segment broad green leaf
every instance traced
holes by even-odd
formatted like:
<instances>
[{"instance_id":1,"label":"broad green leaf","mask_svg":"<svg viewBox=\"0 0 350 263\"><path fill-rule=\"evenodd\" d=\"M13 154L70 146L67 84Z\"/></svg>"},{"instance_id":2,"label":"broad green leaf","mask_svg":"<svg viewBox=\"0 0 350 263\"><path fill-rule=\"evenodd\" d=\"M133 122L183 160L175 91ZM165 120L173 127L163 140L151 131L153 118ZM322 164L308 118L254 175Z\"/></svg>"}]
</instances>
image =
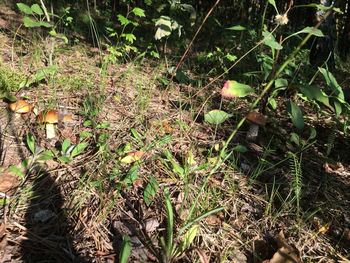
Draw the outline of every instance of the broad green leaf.
<instances>
[{"instance_id":1,"label":"broad green leaf","mask_svg":"<svg viewBox=\"0 0 350 263\"><path fill-rule=\"evenodd\" d=\"M102 122L96 125L96 129L105 129L109 128L110 125L109 122L105 121L103 122Z\"/></svg>"},{"instance_id":2,"label":"broad green leaf","mask_svg":"<svg viewBox=\"0 0 350 263\"><path fill-rule=\"evenodd\" d=\"M131 242L130 238L127 236L123 236L123 240L120 252L119 259L119 263L127 263L129 262L129 258L131 254L132 249Z\"/></svg>"},{"instance_id":3,"label":"broad green leaf","mask_svg":"<svg viewBox=\"0 0 350 263\"><path fill-rule=\"evenodd\" d=\"M71 143L70 139L66 138L63 142L62 145L61 150L62 148L62 154L66 154L69 147L70 147Z\"/></svg>"},{"instance_id":4,"label":"broad green leaf","mask_svg":"<svg viewBox=\"0 0 350 263\"><path fill-rule=\"evenodd\" d=\"M21 169L14 165L11 165L8 169L8 171L12 173L21 178L24 178L25 176L25 175L22 171Z\"/></svg>"},{"instance_id":5,"label":"broad green leaf","mask_svg":"<svg viewBox=\"0 0 350 263\"><path fill-rule=\"evenodd\" d=\"M28 133L26 139L26 140L28 147L33 155L34 153L35 155L35 140L34 136L30 133Z\"/></svg>"},{"instance_id":6,"label":"broad green leaf","mask_svg":"<svg viewBox=\"0 0 350 263\"><path fill-rule=\"evenodd\" d=\"M273 98L270 97L268 100L268 104L273 108L271 109L275 109L273 110L277 109L277 101Z\"/></svg>"},{"instance_id":7,"label":"broad green leaf","mask_svg":"<svg viewBox=\"0 0 350 263\"><path fill-rule=\"evenodd\" d=\"M157 181L154 177L151 177L148 184L147 185L144 191L143 198L144 196L144 200L147 206L149 206L153 200L159 188L159 185Z\"/></svg>"},{"instance_id":8,"label":"broad green leaf","mask_svg":"<svg viewBox=\"0 0 350 263\"><path fill-rule=\"evenodd\" d=\"M290 141L293 142L298 146L300 146L300 139L299 135L293 132L291 134Z\"/></svg>"},{"instance_id":9,"label":"broad green leaf","mask_svg":"<svg viewBox=\"0 0 350 263\"><path fill-rule=\"evenodd\" d=\"M227 59L231 62L235 61L236 59L237 61L237 56L233 55L229 53L224 57Z\"/></svg>"},{"instance_id":10,"label":"broad green leaf","mask_svg":"<svg viewBox=\"0 0 350 263\"><path fill-rule=\"evenodd\" d=\"M304 128L304 121L302 112L298 105L292 101L289 101L287 106L287 110L293 123L296 128L300 129L300 130Z\"/></svg>"},{"instance_id":11,"label":"broad green leaf","mask_svg":"<svg viewBox=\"0 0 350 263\"><path fill-rule=\"evenodd\" d=\"M119 23L120 21L121 25L125 26L129 24L130 22L131 21L122 15L120 14L117 16Z\"/></svg>"},{"instance_id":12,"label":"broad green leaf","mask_svg":"<svg viewBox=\"0 0 350 263\"><path fill-rule=\"evenodd\" d=\"M310 130L310 135L308 139L308 140L312 140L316 138L317 132L315 128L313 127L311 127Z\"/></svg>"},{"instance_id":13,"label":"broad green leaf","mask_svg":"<svg viewBox=\"0 0 350 263\"><path fill-rule=\"evenodd\" d=\"M62 163L68 163L72 161L72 158L67 156L61 156L57 159Z\"/></svg>"},{"instance_id":14,"label":"broad green leaf","mask_svg":"<svg viewBox=\"0 0 350 263\"><path fill-rule=\"evenodd\" d=\"M227 30L240 31L246 30L246 28L240 25L234 25L236 26L232 26L228 28L226 28Z\"/></svg>"},{"instance_id":15,"label":"broad green leaf","mask_svg":"<svg viewBox=\"0 0 350 263\"><path fill-rule=\"evenodd\" d=\"M283 49L283 46L277 42L275 38L270 32L266 31L264 31L263 34L264 39L263 40L265 45L269 46L271 49L275 50L279 50Z\"/></svg>"},{"instance_id":16,"label":"broad green leaf","mask_svg":"<svg viewBox=\"0 0 350 263\"><path fill-rule=\"evenodd\" d=\"M9 101L10 102L15 102L17 101L17 97L7 92L6 92L2 94L1 94L0 98L3 98Z\"/></svg>"},{"instance_id":17,"label":"broad green leaf","mask_svg":"<svg viewBox=\"0 0 350 263\"><path fill-rule=\"evenodd\" d=\"M166 37L170 35L172 31L172 20L170 17L166 16L162 16L156 21L155 25L157 29L155 34L155 38L156 40L160 40L161 38Z\"/></svg>"},{"instance_id":18,"label":"broad green leaf","mask_svg":"<svg viewBox=\"0 0 350 263\"><path fill-rule=\"evenodd\" d=\"M169 150L165 150L164 153L167 159L171 164L172 166L172 170L178 175L182 178L184 177L185 173L184 169L181 167L177 161L173 156Z\"/></svg>"},{"instance_id":19,"label":"broad green leaf","mask_svg":"<svg viewBox=\"0 0 350 263\"><path fill-rule=\"evenodd\" d=\"M40 23L40 27L41 26L48 28L52 27L52 24L49 23L45 21L41 21Z\"/></svg>"},{"instance_id":20,"label":"broad green leaf","mask_svg":"<svg viewBox=\"0 0 350 263\"><path fill-rule=\"evenodd\" d=\"M224 86L221 91L221 95L226 98L244 97L254 92L254 89L252 88L248 85L243 84L236 81L230 80L229 80L225 82Z\"/></svg>"},{"instance_id":21,"label":"broad green leaf","mask_svg":"<svg viewBox=\"0 0 350 263\"><path fill-rule=\"evenodd\" d=\"M140 8L136 7L130 12L133 12L136 16L141 17L145 17L145 10L144 10Z\"/></svg>"},{"instance_id":22,"label":"broad green leaf","mask_svg":"<svg viewBox=\"0 0 350 263\"><path fill-rule=\"evenodd\" d=\"M177 80L181 83L188 83L190 80L188 76L181 70L180 69L176 71L176 75L175 76L176 80Z\"/></svg>"},{"instance_id":23,"label":"broad green leaf","mask_svg":"<svg viewBox=\"0 0 350 263\"><path fill-rule=\"evenodd\" d=\"M213 110L205 114L204 119L207 123L218 125L222 123L231 117L232 117L232 114L229 114L224 111L220 110Z\"/></svg>"},{"instance_id":24,"label":"broad green leaf","mask_svg":"<svg viewBox=\"0 0 350 263\"><path fill-rule=\"evenodd\" d=\"M36 21L29 17L25 16L23 19L24 26L30 28L36 27L40 27L41 25L41 23Z\"/></svg>"},{"instance_id":25,"label":"broad green leaf","mask_svg":"<svg viewBox=\"0 0 350 263\"><path fill-rule=\"evenodd\" d=\"M321 30L317 29L313 27L305 27L305 28L299 31L292 34L285 38L285 40L291 37L301 34L309 34L319 37L324 37L324 35Z\"/></svg>"},{"instance_id":26,"label":"broad green leaf","mask_svg":"<svg viewBox=\"0 0 350 263\"><path fill-rule=\"evenodd\" d=\"M248 151L248 149L243 145L239 144L237 145L233 148L233 152L234 151L241 153L244 153Z\"/></svg>"},{"instance_id":27,"label":"broad green leaf","mask_svg":"<svg viewBox=\"0 0 350 263\"><path fill-rule=\"evenodd\" d=\"M283 87L287 87L288 85L288 81L287 79L279 78L277 79L276 79L274 84L276 89L279 88Z\"/></svg>"},{"instance_id":28,"label":"broad green leaf","mask_svg":"<svg viewBox=\"0 0 350 263\"><path fill-rule=\"evenodd\" d=\"M150 55L155 58L159 58L158 59L160 58L160 54L156 51L152 50L151 52L150 50Z\"/></svg>"},{"instance_id":29,"label":"broad green leaf","mask_svg":"<svg viewBox=\"0 0 350 263\"><path fill-rule=\"evenodd\" d=\"M88 145L87 143L83 142L78 144L77 144L72 151L70 155L71 155L72 158L82 153Z\"/></svg>"},{"instance_id":30,"label":"broad green leaf","mask_svg":"<svg viewBox=\"0 0 350 263\"><path fill-rule=\"evenodd\" d=\"M122 34L121 37L125 38L128 42L132 44L136 39L136 36L134 34L130 33L124 33L126 34Z\"/></svg>"},{"instance_id":31,"label":"broad green leaf","mask_svg":"<svg viewBox=\"0 0 350 263\"><path fill-rule=\"evenodd\" d=\"M187 155L186 159L186 163L190 166L192 166L196 165L196 161L192 151L190 150Z\"/></svg>"},{"instance_id":32,"label":"broad green leaf","mask_svg":"<svg viewBox=\"0 0 350 263\"><path fill-rule=\"evenodd\" d=\"M278 10L276 6L275 0L268 0L268 1L275 9L277 13L279 13Z\"/></svg>"},{"instance_id":33,"label":"broad green leaf","mask_svg":"<svg viewBox=\"0 0 350 263\"><path fill-rule=\"evenodd\" d=\"M38 160L43 161L52 160L54 158L54 154L51 150L47 150L42 152L41 152L38 158Z\"/></svg>"},{"instance_id":34,"label":"broad green leaf","mask_svg":"<svg viewBox=\"0 0 350 263\"><path fill-rule=\"evenodd\" d=\"M199 225L196 224L192 226L185 234L180 245L180 250L181 252L185 252L191 245L194 239L197 235L199 229Z\"/></svg>"},{"instance_id":35,"label":"broad green leaf","mask_svg":"<svg viewBox=\"0 0 350 263\"><path fill-rule=\"evenodd\" d=\"M31 10L35 13L39 15L43 15L44 14L42 9L41 8L38 4L34 4L31 6Z\"/></svg>"},{"instance_id":36,"label":"broad green leaf","mask_svg":"<svg viewBox=\"0 0 350 263\"><path fill-rule=\"evenodd\" d=\"M93 124L91 120L87 120L83 122L83 126L86 127L92 126L92 124Z\"/></svg>"},{"instance_id":37,"label":"broad green leaf","mask_svg":"<svg viewBox=\"0 0 350 263\"><path fill-rule=\"evenodd\" d=\"M133 165L129 170L123 181L127 186L132 185L134 181L138 178L139 165L137 164L135 165Z\"/></svg>"},{"instance_id":38,"label":"broad green leaf","mask_svg":"<svg viewBox=\"0 0 350 263\"><path fill-rule=\"evenodd\" d=\"M313 27L306 27L300 31L297 32L297 34L309 34L319 37L324 37L324 35L322 31Z\"/></svg>"},{"instance_id":39,"label":"broad green leaf","mask_svg":"<svg viewBox=\"0 0 350 263\"><path fill-rule=\"evenodd\" d=\"M45 79L47 76L52 75L57 71L57 66L55 65L51 66L49 66L46 68L40 69L32 76L30 80L26 82L25 86L28 87L32 84L35 83L39 82Z\"/></svg>"},{"instance_id":40,"label":"broad green leaf","mask_svg":"<svg viewBox=\"0 0 350 263\"><path fill-rule=\"evenodd\" d=\"M327 86L329 86L330 87L332 92L331 96L333 96L337 98L342 101L344 101L344 95L342 87L337 83L337 81L331 72L330 72L326 69L319 67L319 71L321 72L324 77L325 81L326 79Z\"/></svg>"},{"instance_id":41,"label":"broad green leaf","mask_svg":"<svg viewBox=\"0 0 350 263\"><path fill-rule=\"evenodd\" d=\"M330 105L328 96L317 86L313 86L305 85L299 87L302 93L306 96L308 100L316 100L320 102L326 106L330 108L331 108L331 105Z\"/></svg>"},{"instance_id":42,"label":"broad green leaf","mask_svg":"<svg viewBox=\"0 0 350 263\"><path fill-rule=\"evenodd\" d=\"M301 5L295 6L299 8L302 7L309 7L316 8L321 11L327 11L332 9L332 11L342 14L343 14L343 13L340 8L337 8L332 5L331 6L327 6L320 4L313 3L305 5Z\"/></svg>"},{"instance_id":43,"label":"broad green leaf","mask_svg":"<svg viewBox=\"0 0 350 263\"><path fill-rule=\"evenodd\" d=\"M181 10L185 11L190 13L190 16L191 26L193 26L197 17L197 13L195 8L192 5L188 4L181 4Z\"/></svg>"},{"instance_id":44,"label":"broad green leaf","mask_svg":"<svg viewBox=\"0 0 350 263\"><path fill-rule=\"evenodd\" d=\"M20 11L28 15L32 15L33 13L32 9L27 5L23 3L18 3L16 4Z\"/></svg>"},{"instance_id":45,"label":"broad green leaf","mask_svg":"<svg viewBox=\"0 0 350 263\"><path fill-rule=\"evenodd\" d=\"M338 117L342 112L342 108L341 103L337 102L339 101L334 101L334 105L335 111Z\"/></svg>"},{"instance_id":46,"label":"broad green leaf","mask_svg":"<svg viewBox=\"0 0 350 263\"><path fill-rule=\"evenodd\" d=\"M94 135L90 132L86 131L81 131L83 132L80 132L79 136L80 140L84 140L84 139L92 137Z\"/></svg>"}]
</instances>

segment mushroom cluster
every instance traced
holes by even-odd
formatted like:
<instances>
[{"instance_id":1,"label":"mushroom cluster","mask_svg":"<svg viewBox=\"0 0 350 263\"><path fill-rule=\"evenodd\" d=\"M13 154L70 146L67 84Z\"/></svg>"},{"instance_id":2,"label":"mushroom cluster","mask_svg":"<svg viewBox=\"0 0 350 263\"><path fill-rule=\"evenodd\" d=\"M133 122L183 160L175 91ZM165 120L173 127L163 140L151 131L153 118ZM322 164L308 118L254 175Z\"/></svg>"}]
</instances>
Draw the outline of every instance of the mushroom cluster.
<instances>
[{"instance_id":1,"label":"mushroom cluster","mask_svg":"<svg viewBox=\"0 0 350 263\"><path fill-rule=\"evenodd\" d=\"M62 122L68 122L72 121L72 115L70 114L63 114L59 112L56 110L47 110L49 111L45 111L38 114L37 118L37 122L45 124L46 130L46 137L47 139L51 139L55 137L55 135L56 137L54 124L56 124Z\"/></svg>"},{"instance_id":2,"label":"mushroom cluster","mask_svg":"<svg viewBox=\"0 0 350 263\"><path fill-rule=\"evenodd\" d=\"M37 115L37 109L34 109L34 104L32 104L22 99L20 99L14 102L10 103L9 103L8 107L15 115L17 117L23 114L31 112L33 110L37 118L38 123L46 124L45 125L46 131L46 135L47 139L51 139L55 137L56 137L54 124L60 123L69 122L73 119L71 114L64 114L56 110L47 110L42 112Z\"/></svg>"}]
</instances>

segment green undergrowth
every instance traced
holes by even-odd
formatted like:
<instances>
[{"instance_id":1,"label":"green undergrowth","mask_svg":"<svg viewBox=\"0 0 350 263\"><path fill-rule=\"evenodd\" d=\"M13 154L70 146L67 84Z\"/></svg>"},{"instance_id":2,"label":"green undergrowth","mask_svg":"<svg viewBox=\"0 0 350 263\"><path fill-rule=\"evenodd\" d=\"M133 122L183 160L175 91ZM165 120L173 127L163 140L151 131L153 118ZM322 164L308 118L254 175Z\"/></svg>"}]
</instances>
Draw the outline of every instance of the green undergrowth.
<instances>
[{"instance_id":1,"label":"green undergrowth","mask_svg":"<svg viewBox=\"0 0 350 263\"><path fill-rule=\"evenodd\" d=\"M0 62L0 91L3 92L15 92L19 90L19 86L21 82L25 80L26 76L22 73L19 72L19 70L12 69L7 65L4 64Z\"/></svg>"}]
</instances>

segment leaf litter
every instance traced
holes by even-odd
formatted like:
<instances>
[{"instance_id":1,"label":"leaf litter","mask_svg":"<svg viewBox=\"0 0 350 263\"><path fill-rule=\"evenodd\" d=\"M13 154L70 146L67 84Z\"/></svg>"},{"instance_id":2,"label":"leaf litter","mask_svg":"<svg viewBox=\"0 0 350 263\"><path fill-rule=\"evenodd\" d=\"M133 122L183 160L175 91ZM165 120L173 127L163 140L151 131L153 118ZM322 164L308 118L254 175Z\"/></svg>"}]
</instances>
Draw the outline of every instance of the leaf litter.
<instances>
[{"instance_id":1,"label":"leaf litter","mask_svg":"<svg viewBox=\"0 0 350 263\"><path fill-rule=\"evenodd\" d=\"M22 252L2 240L11 240L11 244L21 244L22 240L30 238L28 216L44 225L40 233L40 244L47 244L40 252L51 251L56 260L67 260L72 258L71 251L91 262L109 262L116 258L123 235L130 236L132 247L132 262L157 261L146 241L156 244L165 222L163 201L159 190L145 204L144 191L152 175L159 183L160 187L169 187L177 215L176 226L180 227L187 219L189 210L207 170L198 170L189 175L193 180L190 189L184 189L181 180L170 178L174 173L156 158L164 155L163 149L170 149L177 166L194 163L188 161L190 149L197 166L206 162L205 150L218 143L211 139L216 130L208 124L194 121L191 112L171 107L169 96L148 79L153 70L151 66L138 67L133 64L107 68L108 80L102 79L94 62L96 58L85 57L85 50L78 49L56 56L61 71L72 75L82 73L76 80L87 79L92 83L83 83L97 88L105 84L107 94L104 105L96 115L96 123L106 121L111 125L95 135L100 138L105 130L109 137L108 143L113 153L129 142L133 142L136 150L148 146L163 136L170 135L173 139L167 144L153 147L149 158L143 158L144 151L125 152L121 160L118 154L111 162L103 163L98 152L86 152L69 164L49 164L49 174L45 173L56 186L50 186L47 193L36 200L35 196L41 192L37 190L32 198L26 191L37 183L35 176L30 177L17 196L18 206L6 219L10 222L6 229L1 223L0 234L0 245L11 249L2 262L20 259ZM345 258L347 251L345 246L338 248L339 252L332 252L333 243L328 240L328 223L332 209L340 211L348 216L346 200L341 200L337 209L333 208L321 215L326 223L322 223L313 230L311 225L305 224L305 232L297 233L293 217L278 215L274 217L266 215L269 211L266 196L273 194L264 186L271 184L272 173L253 183L247 179L255 164L256 156L249 151L243 163L239 165L246 174L241 174L227 164L210 179L210 186L199 202L202 211L208 210L212 205L225 207L225 212L211 215L202 220L188 252L181 258L185 263L198 259L202 262L213 262L224 255L226 262L252 262L254 240L259 240L265 262L300 262L300 256L304 261L319 258ZM5 157L5 165L22 162L19 152L26 157L30 155L23 145L23 135L32 128L33 119L30 115L27 119L16 120L17 127L24 127L25 132L12 133L8 129L1 136L9 134L6 139L17 146L15 150ZM82 118L81 108L88 94L83 90L70 90L61 83L57 88L56 99ZM116 191L117 185L128 171L128 165L141 162L132 190ZM222 92L231 100L253 93L253 88L230 82ZM83 126L80 119L74 126L61 133L60 138L78 139L81 132L92 132L92 128ZM37 90L29 90L26 94L33 98L41 98L44 104L51 100L47 84L40 84ZM340 222L340 215L335 214L336 218L330 225L329 229L339 227L342 239L349 241L349 224ZM345 184L330 191L325 191L324 203L333 203L342 192ZM12 191L19 184L14 180L4 178L1 182L2 190ZM63 244L64 249L57 252L56 245L62 245L60 234L68 234L73 241L69 244ZM331 168L326 172L340 176L347 176L348 166L343 169ZM36 136L41 147L48 147L43 131L38 129ZM138 141L130 134L130 127L144 133L146 138ZM68 225L68 229L52 236L49 227ZM177 102L182 95L180 86L169 92ZM221 116L212 123L230 124L230 115ZM146 109L140 112L140 98L150 96ZM139 95L136 87L146 81L149 88ZM216 136L219 142L225 139L226 132L219 129ZM278 235L282 229L290 234L288 239ZM61 208L56 211L49 206L55 203ZM313 182L311 177L310 184L319 187L324 186ZM283 204L272 204L277 211ZM277 237L270 239L266 237L266 233ZM115 166L119 161L126 166ZM287 185L280 183L281 190ZM316 200L309 205L317 206ZM10 122L2 119L1 124ZM213 155L214 164L218 157ZM99 91L92 94L99 97ZM283 174L282 169L275 172ZM32 210L36 205L40 209ZM139 76L130 73L138 72Z\"/></svg>"}]
</instances>

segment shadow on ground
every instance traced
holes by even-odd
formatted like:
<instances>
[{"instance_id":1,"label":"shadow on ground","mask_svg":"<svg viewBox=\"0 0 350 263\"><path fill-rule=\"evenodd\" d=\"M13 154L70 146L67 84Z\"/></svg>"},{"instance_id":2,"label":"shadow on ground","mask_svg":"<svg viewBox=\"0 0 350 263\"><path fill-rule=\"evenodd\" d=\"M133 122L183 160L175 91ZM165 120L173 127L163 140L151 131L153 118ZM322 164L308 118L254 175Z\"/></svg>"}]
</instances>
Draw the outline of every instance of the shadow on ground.
<instances>
[{"instance_id":1,"label":"shadow on ground","mask_svg":"<svg viewBox=\"0 0 350 263\"><path fill-rule=\"evenodd\" d=\"M40 171L33 183L31 199L26 211L25 220L25 225L27 232L24 240L21 244L21 250L23 261L28 263L47 262L90 262L78 256L72 245L73 237L69 234L72 227L68 223L64 210L62 208L64 202L59 189L52 177L44 171Z\"/></svg>"}]
</instances>

